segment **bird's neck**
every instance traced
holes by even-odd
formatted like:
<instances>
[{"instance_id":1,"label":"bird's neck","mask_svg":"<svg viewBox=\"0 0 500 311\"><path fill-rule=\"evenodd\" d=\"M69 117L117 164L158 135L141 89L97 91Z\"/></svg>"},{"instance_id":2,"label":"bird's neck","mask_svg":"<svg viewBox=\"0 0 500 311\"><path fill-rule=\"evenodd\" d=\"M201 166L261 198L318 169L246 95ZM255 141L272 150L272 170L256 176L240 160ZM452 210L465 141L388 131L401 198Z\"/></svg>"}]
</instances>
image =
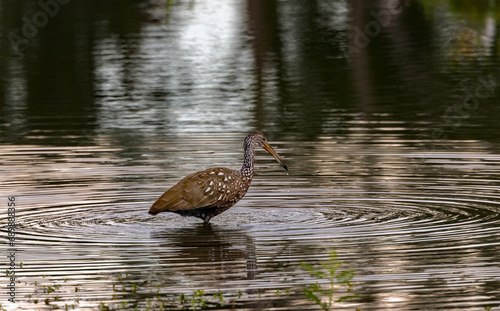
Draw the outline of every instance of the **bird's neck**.
<instances>
[{"instance_id":1,"label":"bird's neck","mask_svg":"<svg viewBox=\"0 0 500 311\"><path fill-rule=\"evenodd\" d=\"M241 169L241 172L243 176L248 178L251 180L253 176L254 166L254 148L250 145L245 144L244 153L244 160L243 165Z\"/></svg>"}]
</instances>

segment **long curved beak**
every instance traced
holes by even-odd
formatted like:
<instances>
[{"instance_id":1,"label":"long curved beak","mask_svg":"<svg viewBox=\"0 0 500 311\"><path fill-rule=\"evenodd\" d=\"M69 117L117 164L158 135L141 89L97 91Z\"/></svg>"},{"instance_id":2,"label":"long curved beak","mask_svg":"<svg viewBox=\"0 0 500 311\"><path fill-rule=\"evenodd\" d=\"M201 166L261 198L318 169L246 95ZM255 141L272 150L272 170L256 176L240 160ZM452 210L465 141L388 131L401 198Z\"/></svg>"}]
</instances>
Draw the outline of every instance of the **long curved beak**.
<instances>
[{"instance_id":1,"label":"long curved beak","mask_svg":"<svg viewBox=\"0 0 500 311\"><path fill-rule=\"evenodd\" d=\"M264 149L272 155L284 169L288 172L287 166L283 160L274 150L268 143L264 143L263 148Z\"/></svg>"}]
</instances>

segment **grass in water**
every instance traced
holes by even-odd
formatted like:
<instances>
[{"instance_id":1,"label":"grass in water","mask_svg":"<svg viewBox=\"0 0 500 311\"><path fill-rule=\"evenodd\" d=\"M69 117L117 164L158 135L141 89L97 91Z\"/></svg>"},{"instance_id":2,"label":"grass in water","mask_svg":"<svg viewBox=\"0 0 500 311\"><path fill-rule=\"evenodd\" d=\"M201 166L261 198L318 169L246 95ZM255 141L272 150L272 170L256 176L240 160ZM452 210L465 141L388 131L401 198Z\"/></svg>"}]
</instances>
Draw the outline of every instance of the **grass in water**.
<instances>
[{"instance_id":1,"label":"grass in water","mask_svg":"<svg viewBox=\"0 0 500 311\"><path fill-rule=\"evenodd\" d=\"M339 270L344 265L338 258L337 254L334 250L329 253L329 259L325 262L321 262L319 266L315 266L303 263L298 263L302 268L318 279L325 281L326 286L320 285L318 281L304 289L303 292L305 296L319 306L325 311L330 311L334 303L338 303L346 300L359 297L358 295L352 293L352 285L351 281L355 274L353 270ZM347 294L336 298L344 289Z\"/></svg>"}]
</instances>

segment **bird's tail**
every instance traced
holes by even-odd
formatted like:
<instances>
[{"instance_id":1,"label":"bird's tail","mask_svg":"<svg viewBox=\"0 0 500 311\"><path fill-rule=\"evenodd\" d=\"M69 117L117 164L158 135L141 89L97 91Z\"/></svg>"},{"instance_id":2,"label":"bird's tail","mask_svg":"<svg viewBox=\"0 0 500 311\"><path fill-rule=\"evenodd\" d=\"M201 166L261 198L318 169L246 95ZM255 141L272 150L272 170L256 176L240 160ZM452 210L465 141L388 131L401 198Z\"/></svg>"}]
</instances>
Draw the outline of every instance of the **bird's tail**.
<instances>
[{"instance_id":1,"label":"bird's tail","mask_svg":"<svg viewBox=\"0 0 500 311\"><path fill-rule=\"evenodd\" d=\"M157 208L153 205L150 209L148 213L151 215L155 216L156 215L161 212L163 211Z\"/></svg>"},{"instance_id":2,"label":"bird's tail","mask_svg":"<svg viewBox=\"0 0 500 311\"><path fill-rule=\"evenodd\" d=\"M167 210L166 204L164 204L165 202L160 200L160 197L151 207L148 213L154 216L166 210Z\"/></svg>"},{"instance_id":3,"label":"bird's tail","mask_svg":"<svg viewBox=\"0 0 500 311\"><path fill-rule=\"evenodd\" d=\"M154 202L150 209L148 213L154 216L160 213L165 211L170 210L171 207L175 205L175 201L176 196L171 193L171 191L167 191Z\"/></svg>"}]
</instances>

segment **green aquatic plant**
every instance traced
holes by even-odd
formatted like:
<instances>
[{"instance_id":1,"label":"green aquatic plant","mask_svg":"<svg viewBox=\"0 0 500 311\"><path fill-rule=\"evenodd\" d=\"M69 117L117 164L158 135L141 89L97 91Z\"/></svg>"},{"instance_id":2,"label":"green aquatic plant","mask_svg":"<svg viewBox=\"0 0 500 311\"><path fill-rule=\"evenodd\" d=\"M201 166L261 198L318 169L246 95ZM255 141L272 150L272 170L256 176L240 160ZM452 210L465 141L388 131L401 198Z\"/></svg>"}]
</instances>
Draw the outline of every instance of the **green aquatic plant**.
<instances>
[{"instance_id":1,"label":"green aquatic plant","mask_svg":"<svg viewBox=\"0 0 500 311\"><path fill-rule=\"evenodd\" d=\"M219 289L218 293L214 294L213 295L214 299L218 299L219 300L218 304L220 305L218 306L223 306L224 304L224 298L223 294Z\"/></svg>"},{"instance_id":2,"label":"green aquatic plant","mask_svg":"<svg viewBox=\"0 0 500 311\"><path fill-rule=\"evenodd\" d=\"M215 291L204 289L197 289L189 293L162 293L162 287L146 283L134 282L135 278L130 279L128 274L120 274L115 283L109 284L109 296L105 296L101 301L86 295L89 290L86 284L75 283L65 278L59 279L45 275L39 278L26 280L27 287L32 289L32 292L26 293L27 302L37 306L42 309L76 310L80 308L81 300L91 304L94 309L103 311L112 310L138 310L142 311L165 310L195 310L216 309L222 307L233 309L237 308L254 298L261 298L273 300L277 297L284 301L290 294L290 288L269 289L268 294L260 292L253 294L240 289L224 292L220 290Z\"/></svg>"},{"instance_id":3,"label":"green aquatic plant","mask_svg":"<svg viewBox=\"0 0 500 311\"><path fill-rule=\"evenodd\" d=\"M205 300L204 293L204 289L194 290L193 295L191 300L191 304L192 310L197 310L198 305L201 309L203 309L207 308L207 301Z\"/></svg>"},{"instance_id":4,"label":"green aquatic plant","mask_svg":"<svg viewBox=\"0 0 500 311\"><path fill-rule=\"evenodd\" d=\"M329 254L329 259L325 262L321 262L319 267L318 267L300 262L299 265L313 276L321 280L326 280L326 287L319 284L319 281L309 285L308 288L302 289L305 296L319 306L325 311L330 311L334 303L338 303L350 299L359 297L351 292L353 287L351 281L355 274L354 270L339 270L343 265L335 251L331 251ZM335 299L344 288L347 294L339 297Z\"/></svg>"}]
</instances>

